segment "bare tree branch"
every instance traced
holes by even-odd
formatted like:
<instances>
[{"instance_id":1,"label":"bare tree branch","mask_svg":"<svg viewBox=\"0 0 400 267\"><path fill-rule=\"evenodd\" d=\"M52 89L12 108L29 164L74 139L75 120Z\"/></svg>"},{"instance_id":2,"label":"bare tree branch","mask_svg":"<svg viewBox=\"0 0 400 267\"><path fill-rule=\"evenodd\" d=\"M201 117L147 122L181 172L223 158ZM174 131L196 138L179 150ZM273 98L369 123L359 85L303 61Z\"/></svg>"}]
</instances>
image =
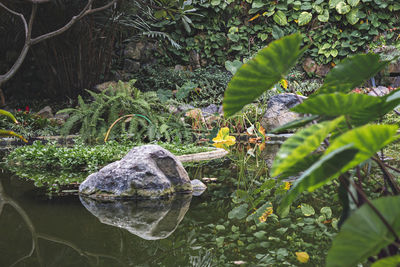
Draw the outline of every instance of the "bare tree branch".
<instances>
[{"instance_id":1,"label":"bare tree branch","mask_svg":"<svg viewBox=\"0 0 400 267\"><path fill-rule=\"evenodd\" d=\"M33 25L36 15L37 8L37 4L48 2L50 0L25 0L32 3L32 8L29 23L27 23L26 19L23 14L17 12L12 10L4 5L5 4L0 3L0 7L2 7L7 11L21 18L24 24L25 32L25 42L20 54L15 62L8 72L0 76L0 86L7 81L12 78L21 66L31 46L48 39L58 35L66 31L74 25L78 21L87 15L104 10L116 4L118 0L113 0L103 6L93 9L92 6L94 0L89 0L85 6L78 15L72 17L70 21L60 28L56 30L39 36L35 38L31 38Z\"/></svg>"},{"instance_id":2,"label":"bare tree branch","mask_svg":"<svg viewBox=\"0 0 400 267\"><path fill-rule=\"evenodd\" d=\"M22 15L24 14L18 13L12 10L7 7L2 3L0 3L1 8L2 7L9 12L15 15L20 17L23 22L25 31L25 38L28 38L27 33L28 35L28 27L25 17Z\"/></svg>"}]
</instances>

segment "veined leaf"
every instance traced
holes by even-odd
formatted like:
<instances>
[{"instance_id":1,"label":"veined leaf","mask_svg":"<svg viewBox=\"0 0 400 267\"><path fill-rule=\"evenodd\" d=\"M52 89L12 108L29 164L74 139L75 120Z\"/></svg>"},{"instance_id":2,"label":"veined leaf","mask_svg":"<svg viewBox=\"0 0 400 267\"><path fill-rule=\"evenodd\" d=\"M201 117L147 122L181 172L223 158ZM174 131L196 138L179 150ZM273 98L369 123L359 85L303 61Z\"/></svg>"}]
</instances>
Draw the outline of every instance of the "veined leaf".
<instances>
[{"instance_id":1,"label":"veined leaf","mask_svg":"<svg viewBox=\"0 0 400 267\"><path fill-rule=\"evenodd\" d=\"M311 153L305 157L296 162L296 163L284 171L284 172L279 175L279 180L281 180L298 174L303 171L304 171L314 164L321 157L322 153Z\"/></svg>"},{"instance_id":2,"label":"veined leaf","mask_svg":"<svg viewBox=\"0 0 400 267\"><path fill-rule=\"evenodd\" d=\"M305 125L310 122L319 118L319 116L315 115L313 116L309 116L298 119L285 124L272 130L271 133L278 133L286 130L300 127Z\"/></svg>"},{"instance_id":3,"label":"veined leaf","mask_svg":"<svg viewBox=\"0 0 400 267\"><path fill-rule=\"evenodd\" d=\"M352 114L357 111L365 109L373 105L381 103L381 101L379 98L367 95L361 94L353 94L333 93L331 94L320 94L314 97L310 98L306 100L302 103L292 108L291 110L300 113L304 113L308 114L332 116L347 115Z\"/></svg>"},{"instance_id":4,"label":"veined leaf","mask_svg":"<svg viewBox=\"0 0 400 267\"><path fill-rule=\"evenodd\" d=\"M322 142L327 136L343 119L343 116L332 121L323 122L318 124L315 124L305 129L298 132L285 141L278 152L273 163L271 170L271 175L276 176L285 171L302 159L315 150L320 146Z\"/></svg>"},{"instance_id":5,"label":"veined leaf","mask_svg":"<svg viewBox=\"0 0 400 267\"><path fill-rule=\"evenodd\" d=\"M398 267L400 263L400 255L398 255L394 256L385 258L382 259L377 261L370 266L373 267Z\"/></svg>"},{"instance_id":6,"label":"veined leaf","mask_svg":"<svg viewBox=\"0 0 400 267\"><path fill-rule=\"evenodd\" d=\"M285 196L282 200L278 208L277 212L283 216L287 215L290 205L295 199L298 195L304 191L312 191L339 175L341 168L354 158L358 151L350 143L349 145L341 147L324 156L316 162L300 176L292 186L291 189Z\"/></svg>"},{"instance_id":7,"label":"veined leaf","mask_svg":"<svg viewBox=\"0 0 400 267\"><path fill-rule=\"evenodd\" d=\"M377 152L385 146L398 138L395 135L398 127L394 125L365 125L360 127L350 130L339 136L335 139L333 141L325 152L325 156L326 155L339 148L345 146L349 144L353 144L359 151L352 161L349 162L343 167L342 172L346 171L356 166L371 157Z\"/></svg>"},{"instance_id":8,"label":"veined leaf","mask_svg":"<svg viewBox=\"0 0 400 267\"><path fill-rule=\"evenodd\" d=\"M392 243L396 239L393 235L383 223L373 210L365 203L361 208L355 211L344 223L339 233L334 240L331 248L328 253L326 267L352 267L365 260L370 256L374 256L383 248ZM372 201L372 203L384 217L398 235L400 235L400 209L393 207L399 207L400 203L400 196L392 196L377 199Z\"/></svg>"},{"instance_id":9,"label":"veined leaf","mask_svg":"<svg viewBox=\"0 0 400 267\"><path fill-rule=\"evenodd\" d=\"M300 48L302 38L300 34L293 34L276 41L271 42L267 47L259 51L257 55L246 63L241 66L230 82L225 92L223 103L224 115L228 117L241 110L243 106L250 103L268 89L270 89L283 78L286 73L293 67L297 60L303 53L305 49Z\"/></svg>"},{"instance_id":10,"label":"veined leaf","mask_svg":"<svg viewBox=\"0 0 400 267\"><path fill-rule=\"evenodd\" d=\"M318 91L320 93L328 93L341 92L345 93L349 92L356 87L361 85L363 82L377 74L380 71L390 62L388 61L380 61L379 55L371 54L364 54L356 55L352 57L345 59L338 64L328 73L322 86Z\"/></svg>"},{"instance_id":11,"label":"veined leaf","mask_svg":"<svg viewBox=\"0 0 400 267\"><path fill-rule=\"evenodd\" d=\"M358 125L362 125L375 120L383 116L397 107L400 103L400 89L394 91L389 94L382 97L375 97L381 101L364 109L355 112L350 116L353 124Z\"/></svg>"}]
</instances>

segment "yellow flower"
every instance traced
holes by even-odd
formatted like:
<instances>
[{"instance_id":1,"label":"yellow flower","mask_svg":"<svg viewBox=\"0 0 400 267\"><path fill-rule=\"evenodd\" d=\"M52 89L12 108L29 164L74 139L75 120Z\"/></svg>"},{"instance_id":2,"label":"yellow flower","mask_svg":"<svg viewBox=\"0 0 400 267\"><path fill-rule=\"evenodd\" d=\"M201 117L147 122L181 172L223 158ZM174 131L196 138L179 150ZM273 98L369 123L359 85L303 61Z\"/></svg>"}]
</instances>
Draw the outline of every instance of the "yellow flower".
<instances>
[{"instance_id":1,"label":"yellow flower","mask_svg":"<svg viewBox=\"0 0 400 267\"><path fill-rule=\"evenodd\" d=\"M261 222L265 222L267 220L268 216L272 214L273 212L273 207L267 207L264 213L259 217L259 221Z\"/></svg>"},{"instance_id":2,"label":"yellow flower","mask_svg":"<svg viewBox=\"0 0 400 267\"><path fill-rule=\"evenodd\" d=\"M297 260L302 263L307 263L309 260L309 256L307 252L296 252Z\"/></svg>"},{"instance_id":3,"label":"yellow flower","mask_svg":"<svg viewBox=\"0 0 400 267\"><path fill-rule=\"evenodd\" d=\"M285 190L289 190L290 189L292 184L289 182L285 182L284 189Z\"/></svg>"},{"instance_id":4,"label":"yellow flower","mask_svg":"<svg viewBox=\"0 0 400 267\"><path fill-rule=\"evenodd\" d=\"M284 79L283 78L280 82L281 86L285 89L289 88L288 87L288 81Z\"/></svg>"},{"instance_id":5,"label":"yellow flower","mask_svg":"<svg viewBox=\"0 0 400 267\"><path fill-rule=\"evenodd\" d=\"M225 148L235 144L236 140L234 136L229 136L229 128L227 127L225 127L220 129L216 137L211 140L215 143L213 145L218 148Z\"/></svg>"}]
</instances>

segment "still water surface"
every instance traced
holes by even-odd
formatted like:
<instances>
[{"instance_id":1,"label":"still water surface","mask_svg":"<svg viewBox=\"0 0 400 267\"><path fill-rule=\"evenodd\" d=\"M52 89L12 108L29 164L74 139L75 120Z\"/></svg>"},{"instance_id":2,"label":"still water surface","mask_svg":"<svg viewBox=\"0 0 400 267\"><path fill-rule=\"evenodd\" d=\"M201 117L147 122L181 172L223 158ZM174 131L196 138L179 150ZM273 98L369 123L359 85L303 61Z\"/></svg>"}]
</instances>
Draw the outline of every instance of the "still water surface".
<instances>
[{"instance_id":1,"label":"still water surface","mask_svg":"<svg viewBox=\"0 0 400 267\"><path fill-rule=\"evenodd\" d=\"M99 203L73 196L48 199L38 192L31 183L6 173L2 173L0 179L0 266L143 266L212 266L213 248L215 238L207 225L225 220L230 209L229 192L218 191L217 196L208 192L199 197L180 197L163 203L157 200L140 202Z\"/></svg>"}]
</instances>

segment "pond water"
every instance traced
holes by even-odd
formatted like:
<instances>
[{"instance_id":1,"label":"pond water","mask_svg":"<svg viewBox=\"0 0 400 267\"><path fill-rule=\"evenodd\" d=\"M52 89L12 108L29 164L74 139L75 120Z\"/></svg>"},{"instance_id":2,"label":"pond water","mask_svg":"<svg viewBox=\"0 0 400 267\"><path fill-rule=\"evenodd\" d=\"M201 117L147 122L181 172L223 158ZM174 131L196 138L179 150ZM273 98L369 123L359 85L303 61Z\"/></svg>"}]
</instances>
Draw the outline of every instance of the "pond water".
<instances>
[{"instance_id":1,"label":"pond water","mask_svg":"<svg viewBox=\"0 0 400 267\"><path fill-rule=\"evenodd\" d=\"M208 189L200 196L179 196L163 201L156 200L117 202L98 202L75 195L70 195L48 199L45 195L46 191L35 188L32 183L5 172L0 174L0 266L199 266L322 266L332 237L337 232L332 225L338 212L327 216L320 211L323 206L332 206L332 192L325 191L324 196L307 194L301 199L287 218L280 218L272 213L266 213L286 191L285 185L267 177L268 165L271 161L271 156L276 148L269 146L259 154L252 146L236 147L237 154L227 156L232 159L219 160L186 168L191 179L217 178L217 182L208 184ZM299 264L296 258L296 251L308 251L310 258L309 264ZM314 205L315 211L305 215L299 204L304 202ZM252 214L257 207L261 207L256 213Z\"/></svg>"},{"instance_id":2,"label":"pond water","mask_svg":"<svg viewBox=\"0 0 400 267\"><path fill-rule=\"evenodd\" d=\"M75 196L47 199L37 192L31 183L22 180L3 172L0 178L2 189L0 193L0 266L210 266L213 255L213 245L207 247L207 242L211 242L214 234L206 226L225 218L230 209L230 201L227 194L217 200L206 193L199 197L186 196L167 201L152 201L121 203L92 203L88 200Z\"/></svg>"}]
</instances>

